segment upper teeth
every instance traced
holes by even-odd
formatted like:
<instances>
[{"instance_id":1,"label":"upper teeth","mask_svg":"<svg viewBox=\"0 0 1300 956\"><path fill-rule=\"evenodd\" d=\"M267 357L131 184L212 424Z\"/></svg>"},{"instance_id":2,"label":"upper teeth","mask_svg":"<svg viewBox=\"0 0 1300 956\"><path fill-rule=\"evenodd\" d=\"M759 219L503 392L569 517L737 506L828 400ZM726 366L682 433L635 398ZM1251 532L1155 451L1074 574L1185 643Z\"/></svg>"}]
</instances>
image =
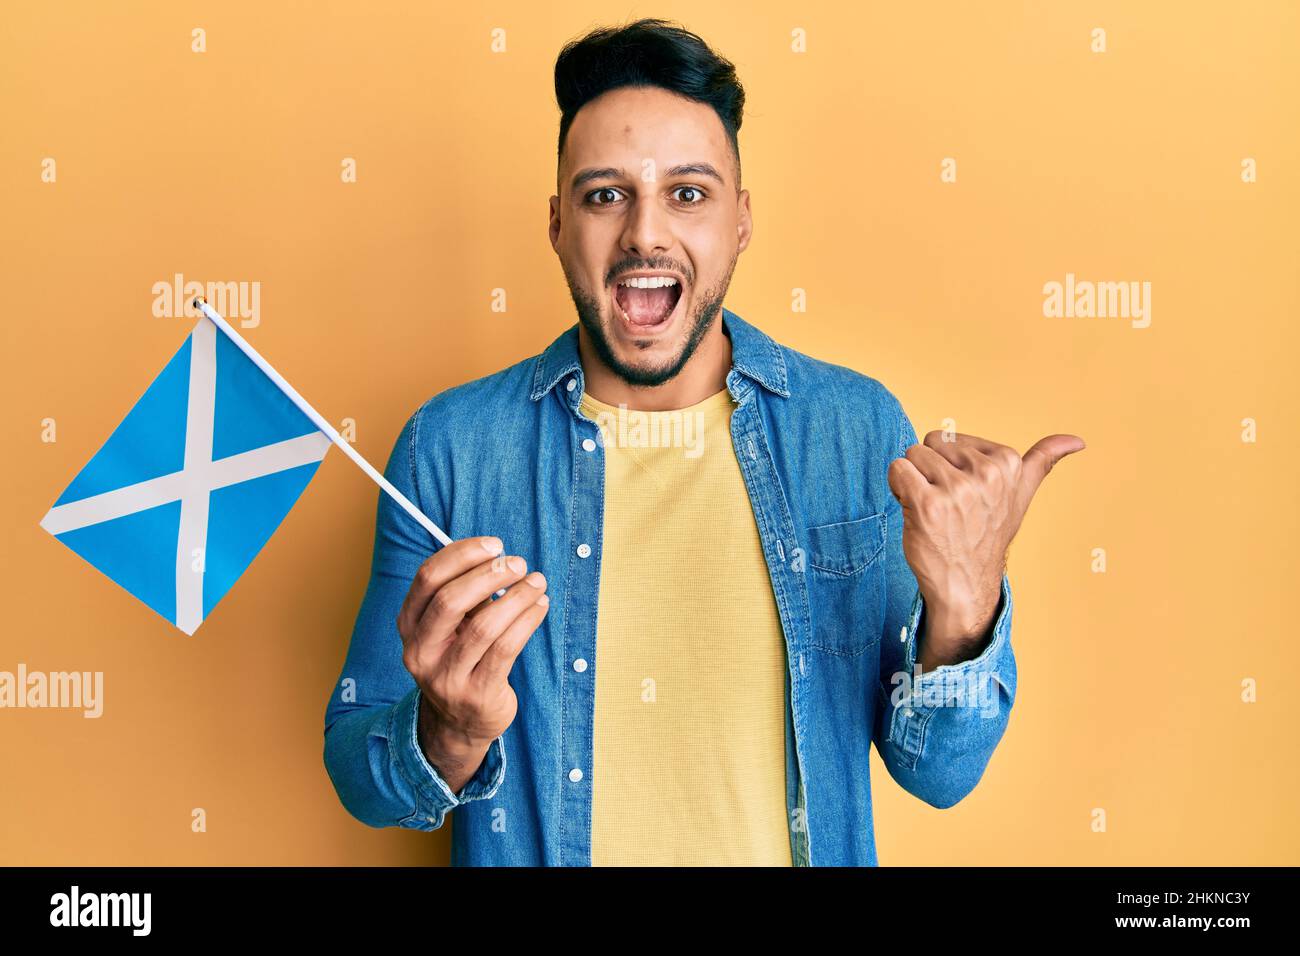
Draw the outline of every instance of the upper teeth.
<instances>
[{"instance_id":1,"label":"upper teeth","mask_svg":"<svg viewBox=\"0 0 1300 956\"><path fill-rule=\"evenodd\" d=\"M677 280L672 277L637 277L622 280L617 284L624 286L640 288L656 288L668 286L676 286Z\"/></svg>"}]
</instances>

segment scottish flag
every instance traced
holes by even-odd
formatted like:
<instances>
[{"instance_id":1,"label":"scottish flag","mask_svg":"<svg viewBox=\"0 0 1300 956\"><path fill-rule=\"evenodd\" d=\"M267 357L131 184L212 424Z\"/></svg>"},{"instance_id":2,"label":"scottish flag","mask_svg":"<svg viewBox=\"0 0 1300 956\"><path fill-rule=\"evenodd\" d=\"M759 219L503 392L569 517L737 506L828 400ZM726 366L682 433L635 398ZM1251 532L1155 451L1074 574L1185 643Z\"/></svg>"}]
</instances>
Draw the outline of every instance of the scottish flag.
<instances>
[{"instance_id":1,"label":"scottish flag","mask_svg":"<svg viewBox=\"0 0 1300 956\"><path fill-rule=\"evenodd\" d=\"M83 468L41 521L40 525L100 571L191 636L259 552L308 485L332 443L330 438L213 322L205 316L93 458Z\"/></svg>"}]
</instances>

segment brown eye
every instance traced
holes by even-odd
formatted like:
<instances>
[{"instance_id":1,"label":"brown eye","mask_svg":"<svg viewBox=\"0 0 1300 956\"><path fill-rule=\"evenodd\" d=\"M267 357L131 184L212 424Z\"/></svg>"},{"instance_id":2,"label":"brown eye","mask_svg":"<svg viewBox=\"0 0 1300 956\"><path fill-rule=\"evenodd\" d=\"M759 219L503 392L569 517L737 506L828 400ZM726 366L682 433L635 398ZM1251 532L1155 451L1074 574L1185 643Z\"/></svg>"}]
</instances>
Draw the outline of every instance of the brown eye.
<instances>
[{"instance_id":1,"label":"brown eye","mask_svg":"<svg viewBox=\"0 0 1300 956\"><path fill-rule=\"evenodd\" d=\"M616 191L609 187L604 187L594 191L588 196L588 200L591 201L593 197L605 194L610 194L616 197ZM613 200L606 202L594 202L591 204L600 205L610 204Z\"/></svg>"},{"instance_id":2,"label":"brown eye","mask_svg":"<svg viewBox=\"0 0 1300 956\"><path fill-rule=\"evenodd\" d=\"M674 191L676 193L690 193L699 198L688 200L683 200L684 204L691 205L699 204L703 202L703 192L697 188L692 186L677 187Z\"/></svg>"}]
</instances>

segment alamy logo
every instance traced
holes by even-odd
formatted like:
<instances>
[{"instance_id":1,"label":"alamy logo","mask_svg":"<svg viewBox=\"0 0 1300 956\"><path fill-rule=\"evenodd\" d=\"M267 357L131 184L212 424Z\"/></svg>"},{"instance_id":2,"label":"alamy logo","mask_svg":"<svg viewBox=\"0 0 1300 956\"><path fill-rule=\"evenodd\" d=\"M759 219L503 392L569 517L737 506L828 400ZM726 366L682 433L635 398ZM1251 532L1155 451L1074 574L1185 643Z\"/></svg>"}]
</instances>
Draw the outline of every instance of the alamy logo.
<instances>
[{"instance_id":1,"label":"alamy logo","mask_svg":"<svg viewBox=\"0 0 1300 956\"><path fill-rule=\"evenodd\" d=\"M82 709L85 718L99 718L103 711L103 672L28 672L25 663L19 663L17 673L0 670L0 708L61 708Z\"/></svg>"},{"instance_id":2,"label":"alamy logo","mask_svg":"<svg viewBox=\"0 0 1300 956\"><path fill-rule=\"evenodd\" d=\"M1043 316L1051 318L1129 318L1133 328L1147 328L1151 322L1151 283L1147 281L1076 281L1074 273L1066 273L1065 282L1049 281L1043 287Z\"/></svg>"},{"instance_id":3,"label":"alamy logo","mask_svg":"<svg viewBox=\"0 0 1300 956\"><path fill-rule=\"evenodd\" d=\"M81 894L78 885L73 885L69 893L56 893L51 898L50 925L56 927L131 927L135 936L148 936L151 928L151 893L96 893Z\"/></svg>"},{"instance_id":4,"label":"alamy logo","mask_svg":"<svg viewBox=\"0 0 1300 956\"><path fill-rule=\"evenodd\" d=\"M649 412L628 409L626 403L620 403L617 413L601 410L594 416L605 446L644 448L684 448L684 458L698 458L703 452L705 426L704 413L679 410Z\"/></svg>"},{"instance_id":5,"label":"alamy logo","mask_svg":"<svg viewBox=\"0 0 1300 956\"><path fill-rule=\"evenodd\" d=\"M242 328L253 328L260 324L260 282L235 281L202 283L195 281L185 281L182 273L176 273L171 283L160 281L154 283L151 290L154 296L152 312L155 317L179 317L198 318L202 315L193 305L194 298L203 295L215 311L229 320L236 316L240 317Z\"/></svg>"},{"instance_id":6,"label":"alamy logo","mask_svg":"<svg viewBox=\"0 0 1300 956\"><path fill-rule=\"evenodd\" d=\"M891 683L896 685L890 699L895 708L909 704L928 707L962 707L977 708L982 718L995 718L1000 714L997 678L989 672L973 670L964 673L960 671L930 671L926 681L922 680L923 670L918 661L910 674L905 671L897 671L891 677Z\"/></svg>"}]
</instances>

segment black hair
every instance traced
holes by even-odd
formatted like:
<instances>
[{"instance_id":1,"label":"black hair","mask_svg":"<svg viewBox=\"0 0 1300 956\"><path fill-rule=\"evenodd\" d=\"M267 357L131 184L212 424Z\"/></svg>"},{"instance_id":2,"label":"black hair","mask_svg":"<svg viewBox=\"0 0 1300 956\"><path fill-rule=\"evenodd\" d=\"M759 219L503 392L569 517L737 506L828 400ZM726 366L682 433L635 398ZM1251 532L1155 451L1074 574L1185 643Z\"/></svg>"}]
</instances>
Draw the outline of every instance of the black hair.
<instances>
[{"instance_id":1,"label":"black hair","mask_svg":"<svg viewBox=\"0 0 1300 956\"><path fill-rule=\"evenodd\" d=\"M733 151L739 191L740 169L738 134L743 118L744 92L732 63L714 52L699 36L662 19L644 18L623 26L597 29L565 45L555 62L554 79L556 99L561 111L557 155L562 154L568 130L581 107L606 92L623 87L657 86L713 108L721 121Z\"/></svg>"}]
</instances>

